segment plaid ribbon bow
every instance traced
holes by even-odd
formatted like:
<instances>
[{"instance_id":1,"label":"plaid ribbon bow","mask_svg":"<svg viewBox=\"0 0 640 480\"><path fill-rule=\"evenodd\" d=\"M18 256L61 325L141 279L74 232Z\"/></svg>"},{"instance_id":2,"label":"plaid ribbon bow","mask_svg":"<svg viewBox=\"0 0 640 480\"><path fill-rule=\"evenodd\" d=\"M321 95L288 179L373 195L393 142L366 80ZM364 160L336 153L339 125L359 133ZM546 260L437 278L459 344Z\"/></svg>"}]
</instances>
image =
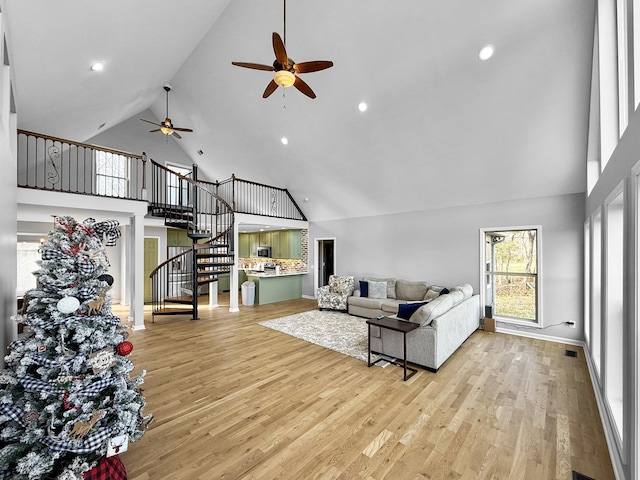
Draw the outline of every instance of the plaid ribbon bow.
<instances>
[{"instance_id":1,"label":"plaid ribbon bow","mask_svg":"<svg viewBox=\"0 0 640 480\"><path fill-rule=\"evenodd\" d=\"M115 246L118 238L120 238L121 234L120 230L117 228L120 223L116 220L107 220L93 224L93 228L97 235L101 241L103 237L105 238L104 243L105 246Z\"/></svg>"},{"instance_id":2,"label":"plaid ribbon bow","mask_svg":"<svg viewBox=\"0 0 640 480\"><path fill-rule=\"evenodd\" d=\"M23 426L26 425L23 419L24 415L23 410L16 406L4 403L6 404L0 405L0 412Z\"/></svg>"},{"instance_id":3,"label":"plaid ribbon bow","mask_svg":"<svg viewBox=\"0 0 640 480\"><path fill-rule=\"evenodd\" d=\"M83 454L90 453L103 447L108 439L111 437L112 428L106 427L88 436L81 441L75 441L58 440L45 435L41 441L47 445L51 450L58 451L64 451Z\"/></svg>"}]
</instances>

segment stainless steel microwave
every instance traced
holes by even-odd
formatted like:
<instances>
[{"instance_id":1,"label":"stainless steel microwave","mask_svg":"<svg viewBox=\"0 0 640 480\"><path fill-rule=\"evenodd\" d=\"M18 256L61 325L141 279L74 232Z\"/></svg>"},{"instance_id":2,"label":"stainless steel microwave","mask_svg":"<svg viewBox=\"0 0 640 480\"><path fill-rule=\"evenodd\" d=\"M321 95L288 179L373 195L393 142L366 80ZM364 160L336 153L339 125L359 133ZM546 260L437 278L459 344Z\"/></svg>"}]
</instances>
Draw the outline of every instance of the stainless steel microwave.
<instances>
[{"instance_id":1,"label":"stainless steel microwave","mask_svg":"<svg viewBox=\"0 0 640 480\"><path fill-rule=\"evenodd\" d=\"M271 247L269 246L258 246L257 251L257 256L260 257L271 258Z\"/></svg>"}]
</instances>

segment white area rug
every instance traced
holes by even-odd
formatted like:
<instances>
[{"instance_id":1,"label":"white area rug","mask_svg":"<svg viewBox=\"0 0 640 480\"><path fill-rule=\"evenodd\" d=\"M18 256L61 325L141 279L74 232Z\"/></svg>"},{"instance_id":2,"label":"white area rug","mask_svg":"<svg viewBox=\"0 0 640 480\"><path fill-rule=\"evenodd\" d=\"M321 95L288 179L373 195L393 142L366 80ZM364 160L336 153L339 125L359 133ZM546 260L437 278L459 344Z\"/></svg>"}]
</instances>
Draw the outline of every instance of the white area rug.
<instances>
[{"instance_id":1,"label":"white area rug","mask_svg":"<svg viewBox=\"0 0 640 480\"><path fill-rule=\"evenodd\" d=\"M367 362L368 335L366 319L339 312L314 310L258 323L261 325L323 347ZM372 354L372 361L377 360L378 356Z\"/></svg>"}]
</instances>

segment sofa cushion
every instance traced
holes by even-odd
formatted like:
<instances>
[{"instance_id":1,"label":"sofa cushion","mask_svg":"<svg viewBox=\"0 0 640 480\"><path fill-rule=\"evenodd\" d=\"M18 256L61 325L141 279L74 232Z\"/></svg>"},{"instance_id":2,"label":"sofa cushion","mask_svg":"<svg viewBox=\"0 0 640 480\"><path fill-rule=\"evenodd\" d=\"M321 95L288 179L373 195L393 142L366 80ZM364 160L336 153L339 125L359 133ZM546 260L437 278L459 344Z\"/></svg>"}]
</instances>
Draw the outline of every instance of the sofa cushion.
<instances>
[{"instance_id":1,"label":"sofa cushion","mask_svg":"<svg viewBox=\"0 0 640 480\"><path fill-rule=\"evenodd\" d=\"M447 294L452 298L453 302L453 306L455 306L459 304L465 299L464 296L463 292L460 290L453 289Z\"/></svg>"},{"instance_id":2,"label":"sofa cushion","mask_svg":"<svg viewBox=\"0 0 640 480\"><path fill-rule=\"evenodd\" d=\"M402 319L409 320L412 315L420 308L429 302L412 302L410 303L403 303L398 306L398 311L397 316Z\"/></svg>"},{"instance_id":3,"label":"sofa cushion","mask_svg":"<svg viewBox=\"0 0 640 480\"><path fill-rule=\"evenodd\" d=\"M414 282L398 279L396 282L396 298L403 300L410 300L415 301L424 299L428 289L428 286L426 282Z\"/></svg>"},{"instance_id":4,"label":"sofa cushion","mask_svg":"<svg viewBox=\"0 0 640 480\"><path fill-rule=\"evenodd\" d=\"M458 290L463 292L464 298L465 299L470 298L473 294L473 287L469 284L463 284L455 287L454 286L454 290Z\"/></svg>"},{"instance_id":5,"label":"sofa cushion","mask_svg":"<svg viewBox=\"0 0 640 480\"><path fill-rule=\"evenodd\" d=\"M387 282L377 282L369 280L368 283L368 294L369 298L380 299L387 299Z\"/></svg>"},{"instance_id":6,"label":"sofa cushion","mask_svg":"<svg viewBox=\"0 0 640 480\"><path fill-rule=\"evenodd\" d=\"M389 301L386 299L376 299L368 297L354 296L348 297L348 304L351 305L364 308L376 310L381 310L384 303Z\"/></svg>"},{"instance_id":7,"label":"sofa cushion","mask_svg":"<svg viewBox=\"0 0 640 480\"><path fill-rule=\"evenodd\" d=\"M386 282L387 286L387 298L396 299L396 278L375 278L371 277L366 280L377 282Z\"/></svg>"},{"instance_id":8,"label":"sofa cushion","mask_svg":"<svg viewBox=\"0 0 640 480\"><path fill-rule=\"evenodd\" d=\"M382 311L386 313L393 314L393 315L397 314L399 306L399 305L404 302L394 299L385 299L381 307Z\"/></svg>"},{"instance_id":9,"label":"sofa cushion","mask_svg":"<svg viewBox=\"0 0 640 480\"><path fill-rule=\"evenodd\" d=\"M359 287L360 296L363 297L368 297L368 281L360 281L359 283L360 289Z\"/></svg>"},{"instance_id":10,"label":"sofa cushion","mask_svg":"<svg viewBox=\"0 0 640 480\"><path fill-rule=\"evenodd\" d=\"M408 319L413 322L418 323L423 326L430 324L432 320L443 314L453 307L453 300L450 295L442 295L432 301L421 307Z\"/></svg>"}]
</instances>

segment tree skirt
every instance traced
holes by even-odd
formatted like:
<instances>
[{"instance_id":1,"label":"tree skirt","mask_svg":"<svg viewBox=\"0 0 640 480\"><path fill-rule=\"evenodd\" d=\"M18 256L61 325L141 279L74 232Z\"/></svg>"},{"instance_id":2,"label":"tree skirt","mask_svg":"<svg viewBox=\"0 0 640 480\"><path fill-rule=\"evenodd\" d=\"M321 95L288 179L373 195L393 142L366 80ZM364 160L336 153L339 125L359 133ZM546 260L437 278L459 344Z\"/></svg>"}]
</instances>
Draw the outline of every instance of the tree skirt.
<instances>
[{"instance_id":1,"label":"tree skirt","mask_svg":"<svg viewBox=\"0 0 640 480\"><path fill-rule=\"evenodd\" d=\"M366 319L339 312L314 310L258 323L261 325L323 347L355 358L367 362L368 335ZM372 361L378 359L376 355L372 355Z\"/></svg>"},{"instance_id":2,"label":"tree skirt","mask_svg":"<svg viewBox=\"0 0 640 480\"><path fill-rule=\"evenodd\" d=\"M126 470L118 455L101 458L96 466L83 474L83 480L127 480Z\"/></svg>"}]
</instances>

